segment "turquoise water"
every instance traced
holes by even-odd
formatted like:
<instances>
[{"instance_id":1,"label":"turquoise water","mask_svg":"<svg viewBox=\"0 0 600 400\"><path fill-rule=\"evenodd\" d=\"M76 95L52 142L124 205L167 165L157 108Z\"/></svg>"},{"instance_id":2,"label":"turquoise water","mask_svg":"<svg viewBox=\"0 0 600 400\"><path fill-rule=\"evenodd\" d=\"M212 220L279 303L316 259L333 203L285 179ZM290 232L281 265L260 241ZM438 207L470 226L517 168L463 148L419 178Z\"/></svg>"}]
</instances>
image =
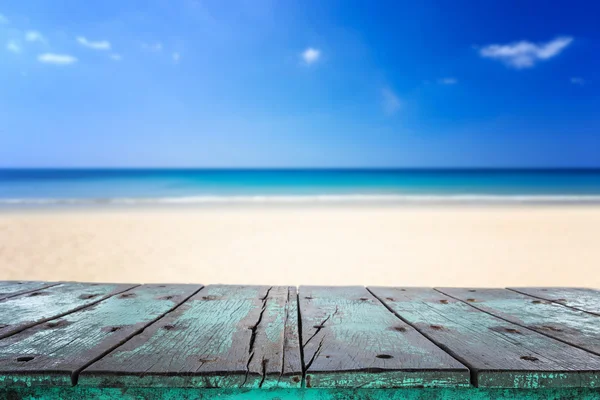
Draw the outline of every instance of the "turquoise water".
<instances>
[{"instance_id":1,"label":"turquoise water","mask_svg":"<svg viewBox=\"0 0 600 400\"><path fill-rule=\"evenodd\" d=\"M565 202L600 203L600 170L171 170L149 169L127 170L75 169L54 170L0 170L0 204L8 205L47 204L190 204L248 202L256 203L269 202L418 202Z\"/></svg>"}]
</instances>

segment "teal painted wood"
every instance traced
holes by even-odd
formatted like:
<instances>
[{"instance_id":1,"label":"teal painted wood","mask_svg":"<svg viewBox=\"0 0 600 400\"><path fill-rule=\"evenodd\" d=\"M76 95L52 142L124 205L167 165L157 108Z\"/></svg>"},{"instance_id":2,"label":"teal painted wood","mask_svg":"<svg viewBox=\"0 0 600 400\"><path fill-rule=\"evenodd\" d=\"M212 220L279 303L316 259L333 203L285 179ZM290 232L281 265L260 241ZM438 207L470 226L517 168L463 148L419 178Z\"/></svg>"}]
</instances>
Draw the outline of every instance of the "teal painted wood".
<instances>
[{"instance_id":1,"label":"teal painted wood","mask_svg":"<svg viewBox=\"0 0 600 400\"><path fill-rule=\"evenodd\" d=\"M0 339L8 336L34 325L66 314L96 303L135 286L128 284L108 284L64 283L59 285L10 298L0 301Z\"/></svg>"},{"instance_id":2,"label":"teal painted wood","mask_svg":"<svg viewBox=\"0 0 600 400\"><path fill-rule=\"evenodd\" d=\"M301 383L301 365L293 366L293 354L287 355L284 336L294 330L285 328L286 314L286 302L290 294L288 288L257 286L232 286L212 285L203 289L197 294L123 345L83 371L80 376L79 384L89 386L100 385L134 387L218 387L222 388L243 387L299 387ZM288 342L288 346L296 340L292 338Z\"/></svg>"},{"instance_id":3,"label":"teal painted wood","mask_svg":"<svg viewBox=\"0 0 600 400\"><path fill-rule=\"evenodd\" d=\"M586 288L562 288L558 287L552 288L530 287L516 287L507 289L511 290L538 298L554 302L583 311L595 314L600 316L600 291Z\"/></svg>"},{"instance_id":4,"label":"teal painted wood","mask_svg":"<svg viewBox=\"0 0 600 400\"><path fill-rule=\"evenodd\" d=\"M577 388L547 389L495 389L461 388L421 388L389 389L260 389L206 389L184 388L96 388L76 386L74 387L14 388L0 392L0 397L11 400L78 400L83 399L90 400L210 400L214 399L225 400L382 400L597 400L600 396L600 390Z\"/></svg>"},{"instance_id":5,"label":"teal painted wood","mask_svg":"<svg viewBox=\"0 0 600 400\"><path fill-rule=\"evenodd\" d=\"M470 368L472 375L472 383L478 387L523 388L589 387L593 388L600 387L600 357L564 343L482 312L460 301L428 288L391 288L375 287L370 289L376 296L398 315Z\"/></svg>"},{"instance_id":6,"label":"teal painted wood","mask_svg":"<svg viewBox=\"0 0 600 400\"><path fill-rule=\"evenodd\" d=\"M75 382L79 371L138 333L145 327L178 305L202 287L198 285L144 285L125 292L84 309L30 328L0 340L0 386L9 386L70 385Z\"/></svg>"},{"instance_id":7,"label":"teal painted wood","mask_svg":"<svg viewBox=\"0 0 600 400\"><path fill-rule=\"evenodd\" d=\"M559 304L535 298L516 292L504 289L493 289L435 288L439 291L481 310L503 319L594 353L600 356L600 317L592 314L563 306Z\"/></svg>"},{"instance_id":8,"label":"teal painted wood","mask_svg":"<svg viewBox=\"0 0 600 400\"><path fill-rule=\"evenodd\" d=\"M314 388L371 388L460 386L469 384L469 372L465 367L390 312L363 287L303 287L299 288L299 304L301 319L306 386Z\"/></svg>"},{"instance_id":9,"label":"teal painted wood","mask_svg":"<svg viewBox=\"0 0 600 400\"><path fill-rule=\"evenodd\" d=\"M59 284L59 282L26 281L0 281L0 300L3 300L7 298L16 296L22 294L46 288Z\"/></svg>"}]
</instances>

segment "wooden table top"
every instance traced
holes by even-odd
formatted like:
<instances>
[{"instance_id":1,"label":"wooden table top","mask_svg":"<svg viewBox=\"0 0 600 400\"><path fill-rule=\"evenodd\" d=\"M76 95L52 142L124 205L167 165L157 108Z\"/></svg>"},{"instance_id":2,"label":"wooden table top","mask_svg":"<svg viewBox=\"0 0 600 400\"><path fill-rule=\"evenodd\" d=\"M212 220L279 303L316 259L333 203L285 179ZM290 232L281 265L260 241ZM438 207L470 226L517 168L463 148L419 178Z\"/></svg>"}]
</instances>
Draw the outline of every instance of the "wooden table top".
<instances>
[{"instance_id":1,"label":"wooden table top","mask_svg":"<svg viewBox=\"0 0 600 400\"><path fill-rule=\"evenodd\" d=\"M600 391L600 291L580 288L513 288L503 289L382 287L252 286L157 284L110 284L63 282L26 282L0 281L0 393L41 393L44 389L95 390L101 388L126 388L164 394L164 390L201 389L273 391L282 390L284 394L299 388L305 393L315 390L336 391L366 389L421 391L453 391L470 390L475 394L493 390L543 392L562 390L596 399Z\"/></svg>"}]
</instances>

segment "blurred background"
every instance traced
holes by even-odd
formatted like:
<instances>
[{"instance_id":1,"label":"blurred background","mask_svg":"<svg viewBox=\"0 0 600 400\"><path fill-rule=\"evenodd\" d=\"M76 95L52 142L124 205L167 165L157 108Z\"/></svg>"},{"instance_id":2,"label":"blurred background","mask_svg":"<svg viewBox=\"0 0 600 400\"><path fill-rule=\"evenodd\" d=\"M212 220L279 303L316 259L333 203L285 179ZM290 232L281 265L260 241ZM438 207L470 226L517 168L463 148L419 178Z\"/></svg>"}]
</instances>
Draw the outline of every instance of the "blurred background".
<instances>
[{"instance_id":1,"label":"blurred background","mask_svg":"<svg viewBox=\"0 0 600 400\"><path fill-rule=\"evenodd\" d=\"M600 286L598 238L600 231L600 57L599 4L588 1L428 1L406 2L240 0L227 2L205 0L101 2L27 0L0 5L0 279L290 284L360 284L465 286L550 285Z\"/></svg>"}]
</instances>

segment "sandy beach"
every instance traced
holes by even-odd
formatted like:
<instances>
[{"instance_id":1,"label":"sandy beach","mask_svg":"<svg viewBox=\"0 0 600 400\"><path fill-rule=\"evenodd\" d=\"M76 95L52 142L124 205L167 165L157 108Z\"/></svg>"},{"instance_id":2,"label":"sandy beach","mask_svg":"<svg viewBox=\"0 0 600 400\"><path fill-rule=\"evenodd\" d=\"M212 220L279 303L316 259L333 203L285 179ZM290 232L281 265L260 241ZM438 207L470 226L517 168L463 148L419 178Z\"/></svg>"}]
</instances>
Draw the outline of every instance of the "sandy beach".
<instances>
[{"instance_id":1,"label":"sandy beach","mask_svg":"<svg viewBox=\"0 0 600 400\"><path fill-rule=\"evenodd\" d=\"M0 279L138 282L171 282L269 284L437 286L481 286L494 287L511 285L570 286L600 287L600 206L513 207L505 206L471 207L466 206L394 207L293 207L265 208L241 207L207 208L131 209L4 211L0 213Z\"/></svg>"}]
</instances>

